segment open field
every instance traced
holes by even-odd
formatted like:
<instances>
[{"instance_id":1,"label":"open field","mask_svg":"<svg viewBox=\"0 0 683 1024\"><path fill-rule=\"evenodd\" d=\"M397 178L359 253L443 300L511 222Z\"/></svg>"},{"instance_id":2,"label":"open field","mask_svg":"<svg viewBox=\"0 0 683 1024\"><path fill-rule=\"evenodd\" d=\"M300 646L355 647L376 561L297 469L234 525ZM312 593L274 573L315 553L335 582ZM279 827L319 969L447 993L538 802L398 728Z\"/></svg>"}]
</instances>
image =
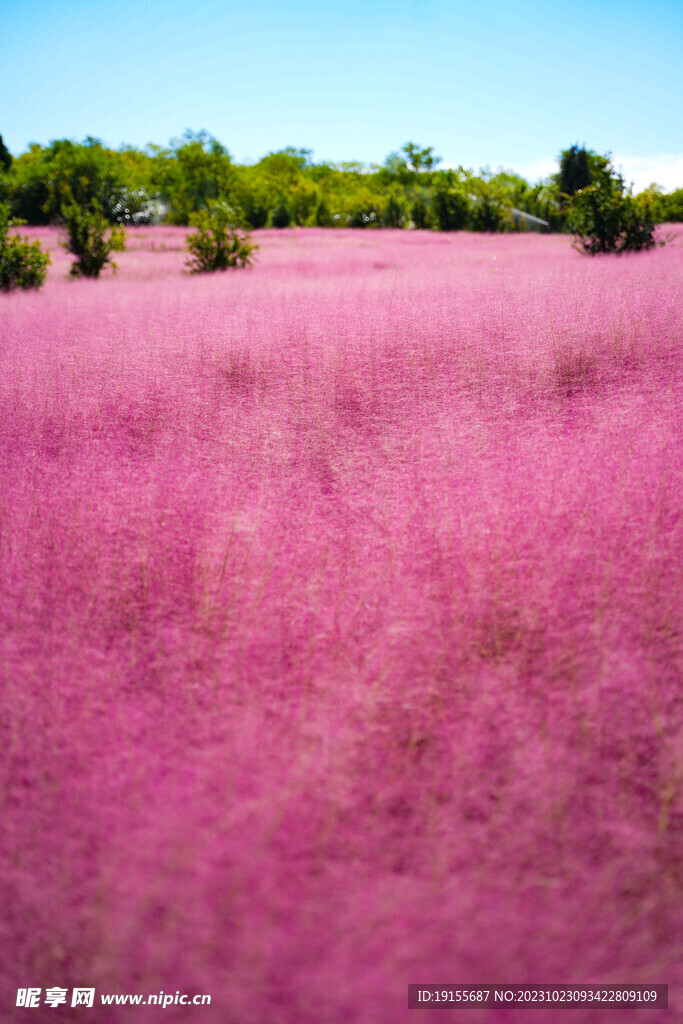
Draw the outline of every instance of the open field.
<instances>
[{"instance_id":1,"label":"open field","mask_svg":"<svg viewBox=\"0 0 683 1024\"><path fill-rule=\"evenodd\" d=\"M33 230L54 252L44 290L0 297L0 606L2 1013L5 1020L195 1021L199 1024L393 1024L406 1020L408 982L667 982L671 1006L683 1014L683 517L683 244L621 258L581 258L562 237L305 230L256 233L261 249L254 269L207 276L183 275L184 229L132 230L116 277L71 282L52 229ZM14 1009L17 986L96 986L98 993L210 993L210 1008ZM475 1021L603 1021L586 1007L571 1013L478 1012ZM628 1024L675 1019L675 1013L633 1009Z\"/></svg>"}]
</instances>

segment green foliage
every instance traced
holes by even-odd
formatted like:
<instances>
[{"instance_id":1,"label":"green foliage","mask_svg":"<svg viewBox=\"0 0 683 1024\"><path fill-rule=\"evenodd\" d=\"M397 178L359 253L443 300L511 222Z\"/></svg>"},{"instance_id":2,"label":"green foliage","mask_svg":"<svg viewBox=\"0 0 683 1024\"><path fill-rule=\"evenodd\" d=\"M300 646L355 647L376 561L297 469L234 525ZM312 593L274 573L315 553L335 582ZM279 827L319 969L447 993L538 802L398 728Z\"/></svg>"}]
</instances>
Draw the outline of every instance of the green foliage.
<instances>
[{"instance_id":1,"label":"green foliage","mask_svg":"<svg viewBox=\"0 0 683 1024\"><path fill-rule=\"evenodd\" d=\"M584 147L580 149L576 143L566 150L562 151L560 159L559 183L559 190L562 195L570 198L577 192L589 186L592 181L592 177L589 165L588 153Z\"/></svg>"},{"instance_id":2,"label":"green foliage","mask_svg":"<svg viewBox=\"0 0 683 1024\"><path fill-rule=\"evenodd\" d=\"M310 223L319 202L320 194L316 185L305 178L301 178L290 187L287 199L287 206L291 211L293 220L296 224L303 225Z\"/></svg>"},{"instance_id":3,"label":"green foliage","mask_svg":"<svg viewBox=\"0 0 683 1024\"><path fill-rule=\"evenodd\" d=\"M421 147L409 141L397 152L390 153L381 167L371 177L384 194L380 221L382 226L395 228L409 226L424 228L430 226L430 190L435 177L433 172L440 158L434 155L432 147ZM439 205L444 206L440 199Z\"/></svg>"},{"instance_id":4,"label":"green foliage","mask_svg":"<svg viewBox=\"0 0 683 1024\"><path fill-rule=\"evenodd\" d=\"M575 193L569 208L568 227L575 235L574 245L580 252L591 255L649 249L655 246L654 231L655 221L646 202L638 202L626 188L623 177L610 169L610 175Z\"/></svg>"},{"instance_id":5,"label":"green foliage","mask_svg":"<svg viewBox=\"0 0 683 1024\"><path fill-rule=\"evenodd\" d=\"M365 172L359 165L353 165L345 168L327 165L313 176L323 204L322 212L326 221L331 225L365 227L378 223L380 210L386 201L386 191L378 183L375 174Z\"/></svg>"},{"instance_id":6,"label":"green foliage","mask_svg":"<svg viewBox=\"0 0 683 1024\"><path fill-rule=\"evenodd\" d=\"M469 222L472 203L467 190L463 185L459 174L450 170L436 174L432 190L432 221L435 228L440 231L456 231L465 229Z\"/></svg>"},{"instance_id":7,"label":"green foliage","mask_svg":"<svg viewBox=\"0 0 683 1024\"><path fill-rule=\"evenodd\" d=\"M570 222L570 209L573 197L591 185L603 190L610 191L614 174L609 155L603 156L585 147L576 144L561 152L558 159L559 171L551 176L540 187L539 201L545 201L546 213L523 206L526 211L542 217L548 221L552 230L565 231L573 231Z\"/></svg>"},{"instance_id":8,"label":"green foliage","mask_svg":"<svg viewBox=\"0 0 683 1024\"><path fill-rule=\"evenodd\" d=\"M465 171L465 180L471 202L470 218L467 225L470 230L485 232L499 232L511 230L513 225L509 199L504 189L493 181L493 175L486 169L477 176Z\"/></svg>"},{"instance_id":9,"label":"green foliage","mask_svg":"<svg viewBox=\"0 0 683 1024\"><path fill-rule=\"evenodd\" d=\"M229 153L217 140L203 130L198 132L186 131L181 139L172 140L169 149L152 148L153 158L152 181L168 206L167 222L173 224L190 225L192 213L208 208L209 203L221 196L231 196L234 189L234 170Z\"/></svg>"},{"instance_id":10,"label":"green foliage","mask_svg":"<svg viewBox=\"0 0 683 1024\"><path fill-rule=\"evenodd\" d=\"M247 226L254 229L262 228L266 226L268 222L269 214L268 207L262 202L251 192L244 200L242 206L244 210L244 219Z\"/></svg>"},{"instance_id":11,"label":"green foliage","mask_svg":"<svg viewBox=\"0 0 683 1024\"><path fill-rule=\"evenodd\" d=\"M8 171L12 165L13 159L3 140L2 135L0 135L0 170Z\"/></svg>"},{"instance_id":12,"label":"green foliage","mask_svg":"<svg viewBox=\"0 0 683 1024\"><path fill-rule=\"evenodd\" d=\"M208 209L192 213L190 223L196 229L195 233L187 235L187 244L190 255L186 264L192 272L210 272L227 269L231 267L247 267L253 260L252 254L257 247L252 243L248 231L241 225L239 213L225 201L208 204Z\"/></svg>"},{"instance_id":13,"label":"green foliage","mask_svg":"<svg viewBox=\"0 0 683 1024\"><path fill-rule=\"evenodd\" d=\"M405 156L397 152L392 152L387 157L383 165L379 170L381 185L386 186L397 184L404 187L408 187L414 178L413 172L409 169Z\"/></svg>"},{"instance_id":14,"label":"green foliage","mask_svg":"<svg viewBox=\"0 0 683 1024\"><path fill-rule=\"evenodd\" d=\"M683 189L678 189L668 194L662 195L659 213L662 222L683 222Z\"/></svg>"},{"instance_id":15,"label":"green foliage","mask_svg":"<svg viewBox=\"0 0 683 1024\"><path fill-rule=\"evenodd\" d=\"M32 225L41 225L48 224L50 220L48 209L50 197L48 187L50 173L43 148L33 143L27 152L14 161L8 179L7 195L14 215Z\"/></svg>"},{"instance_id":16,"label":"green foliage","mask_svg":"<svg viewBox=\"0 0 683 1024\"><path fill-rule=\"evenodd\" d=\"M591 179L591 183L607 185L614 175L614 170L611 161L611 154L602 155L590 150L586 150Z\"/></svg>"},{"instance_id":17,"label":"green foliage","mask_svg":"<svg viewBox=\"0 0 683 1024\"><path fill-rule=\"evenodd\" d=\"M311 151L304 149L296 149L292 147L287 147L282 150L270 153L263 157L256 166L262 176L279 186L294 184L299 178L308 165Z\"/></svg>"},{"instance_id":18,"label":"green foliage","mask_svg":"<svg viewBox=\"0 0 683 1024\"><path fill-rule=\"evenodd\" d=\"M21 223L10 219L10 209L8 203L0 203L0 290L7 291L17 288L27 289L40 287L44 282L50 260L49 254L43 251L38 240L31 242L28 237L9 233L9 228Z\"/></svg>"},{"instance_id":19,"label":"green foliage","mask_svg":"<svg viewBox=\"0 0 683 1024\"><path fill-rule=\"evenodd\" d=\"M253 167L235 167L230 197L232 205L242 211L243 223L249 228L255 229L265 227L268 221L270 197L266 186L262 179L254 174Z\"/></svg>"},{"instance_id":20,"label":"green foliage","mask_svg":"<svg viewBox=\"0 0 683 1024\"><path fill-rule=\"evenodd\" d=\"M281 229L290 226L292 222L292 215L284 200L280 200L279 202L270 213L269 222L270 226Z\"/></svg>"},{"instance_id":21,"label":"green foliage","mask_svg":"<svg viewBox=\"0 0 683 1024\"><path fill-rule=\"evenodd\" d=\"M565 214L558 191L551 179L530 186L524 196L514 203L516 207L525 212L543 219L548 222L550 231L563 231L565 221Z\"/></svg>"},{"instance_id":22,"label":"green foliage","mask_svg":"<svg viewBox=\"0 0 683 1024\"><path fill-rule=\"evenodd\" d=\"M51 143L46 152L45 159L48 167L46 211L50 220L57 219L63 207L73 202L84 208L92 208L96 202L106 220L112 223L130 221L141 209L147 197L144 193L136 196L126 173L123 160L120 154L104 148L99 140L88 137L81 146L66 139Z\"/></svg>"},{"instance_id":23,"label":"green foliage","mask_svg":"<svg viewBox=\"0 0 683 1024\"><path fill-rule=\"evenodd\" d=\"M315 225L321 227L327 227L331 226L333 222L327 205L324 199L321 199L316 208L314 219Z\"/></svg>"},{"instance_id":24,"label":"green foliage","mask_svg":"<svg viewBox=\"0 0 683 1024\"><path fill-rule=\"evenodd\" d=\"M390 195L382 212L381 217L381 223L382 227L394 228L398 228L402 227L404 220L404 216L402 208L395 196Z\"/></svg>"},{"instance_id":25,"label":"green foliage","mask_svg":"<svg viewBox=\"0 0 683 1024\"><path fill-rule=\"evenodd\" d=\"M369 228L379 227L381 223L381 217L379 205L371 201L365 200L354 205L347 217L348 226L354 228Z\"/></svg>"},{"instance_id":26,"label":"green foliage","mask_svg":"<svg viewBox=\"0 0 683 1024\"><path fill-rule=\"evenodd\" d=\"M666 218L666 197L660 187L655 184L652 184L633 197L636 206L639 214L644 221L651 221L655 224L664 222Z\"/></svg>"},{"instance_id":27,"label":"green foliage","mask_svg":"<svg viewBox=\"0 0 683 1024\"><path fill-rule=\"evenodd\" d=\"M116 266L111 257L112 251L123 251L125 247L125 232L123 228L110 226L109 222L97 200L93 200L91 208L83 207L74 202L62 206L62 213L68 237L62 243L63 247L75 257L70 273L77 277L97 278L104 267L109 264L115 272Z\"/></svg>"},{"instance_id":28,"label":"green foliage","mask_svg":"<svg viewBox=\"0 0 683 1024\"><path fill-rule=\"evenodd\" d=\"M13 162L9 179L9 194L14 214L34 224L49 223L60 219L62 207L73 202L88 209L96 200L107 219L113 223L144 223L149 220L155 196L149 181L149 159L135 150L124 149L120 152L107 149L98 140L88 137L82 145L68 140L56 140L44 148L33 143L27 152Z\"/></svg>"},{"instance_id":29,"label":"green foliage","mask_svg":"<svg viewBox=\"0 0 683 1024\"><path fill-rule=\"evenodd\" d=\"M418 174L424 171L429 172L440 162L441 158L433 155L433 147L428 147L422 148L412 142L408 142L402 147L402 151L405 155L405 161L409 170L416 174Z\"/></svg>"},{"instance_id":30,"label":"green foliage","mask_svg":"<svg viewBox=\"0 0 683 1024\"><path fill-rule=\"evenodd\" d=\"M427 203L424 198L420 197L415 199L410 208L410 218L413 224L416 229L425 229L429 227L429 209Z\"/></svg>"},{"instance_id":31,"label":"green foliage","mask_svg":"<svg viewBox=\"0 0 683 1024\"><path fill-rule=\"evenodd\" d=\"M382 181L388 183L394 182L406 187L415 184L419 175L428 182L430 173L434 170L441 158L433 154L433 147L421 147L409 141L402 147L400 152L393 152L388 155L383 166L380 171Z\"/></svg>"},{"instance_id":32,"label":"green foliage","mask_svg":"<svg viewBox=\"0 0 683 1024\"><path fill-rule=\"evenodd\" d=\"M510 170L501 169L495 173L486 176L486 185L493 198L500 204L508 208L512 207L537 216L542 216L540 210L528 208L538 205L536 199L538 186L531 186L524 178Z\"/></svg>"},{"instance_id":33,"label":"green foliage","mask_svg":"<svg viewBox=\"0 0 683 1024\"><path fill-rule=\"evenodd\" d=\"M105 218L113 224L144 223L164 217L167 223L190 225L193 215L222 200L241 212L241 223L248 229L297 225L379 227L490 231L522 230L529 223L516 210L547 221L551 230L568 230L571 197L594 185L603 197L611 193L614 174L609 158L576 144L560 154L560 172L535 185L509 170L471 172L462 168L437 170L439 159L431 148L408 142L387 157L382 166L356 163L313 163L310 150L290 147L266 155L254 165L234 165L227 149L205 131L186 131L182 138L172 140L166 148L150 146L144 151L125 146L114 152L90 136L80 143L59 139L44 147L34 144L18 158L4 157L0 142L0 202L9 202L11 215L36 225L60 220L62 207L74 204L92 211L96 202ZM634 198L642 221L683 220L682 190L667 197L654 186ZM633 245L638 232L629 229L626 245Z\"/></svg>"},{"instance_id":34,"label":"green foliage","mask_svg":"<svg viewBox=\"0 0 683 1024\"><path fill-rule=\"evenodd\" d=\"M249 208L248 196L256 192L259 196L259 206L267 211L267 222L270 226L282 228L294 224L302 225L314 223L317 209L321 199L320 190L315 182L310 161L310 150L289 148L270 153L251 168L242 168L241 181L242 195L247 195L241 201L245 211ZM263 226L249 217L249 223L253 226Z\"/></svg>"}]
</instances>

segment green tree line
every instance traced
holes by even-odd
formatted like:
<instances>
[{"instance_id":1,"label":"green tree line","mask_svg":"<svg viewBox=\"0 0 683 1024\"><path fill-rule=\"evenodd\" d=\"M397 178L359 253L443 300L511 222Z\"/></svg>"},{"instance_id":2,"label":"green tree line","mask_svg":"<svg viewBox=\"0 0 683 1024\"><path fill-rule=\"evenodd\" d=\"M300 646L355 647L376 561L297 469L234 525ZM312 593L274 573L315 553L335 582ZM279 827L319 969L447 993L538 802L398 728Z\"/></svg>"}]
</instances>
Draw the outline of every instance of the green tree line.
<instances>
[{"instance_id":1,"label":"green tree line","mask_svg":"<svg viewBox=\"0 0 683 1024\"><path fill-rule=\"evenodd\" d=\"M165 147L150 145L143 150L125 146L114 151L90 136L80 143L59 139L44 147L33 143L25 153L13 158L0 138L0 202L8 203L11 216L32 225L60 222L64 206L97 207L110 224L142 224L156 222L185 225L218 200L229 205L245 228L293 226L427 228L435 230L510 231L542 226L530 218L545 221L550 231L576 230L570 215L576 196L617 180L608 158L576 145L560 154L558 173L534 185L513 172L443 168L433 149L410 142L388 156L382 165L314 162L310 150L290 148L270 153L253 165L238 165L224 146L205 131L188 132ZM667 196L654 185L633 199L636 209L654 223L683 220L683 188Z\"/></svg>"}]
</instances>

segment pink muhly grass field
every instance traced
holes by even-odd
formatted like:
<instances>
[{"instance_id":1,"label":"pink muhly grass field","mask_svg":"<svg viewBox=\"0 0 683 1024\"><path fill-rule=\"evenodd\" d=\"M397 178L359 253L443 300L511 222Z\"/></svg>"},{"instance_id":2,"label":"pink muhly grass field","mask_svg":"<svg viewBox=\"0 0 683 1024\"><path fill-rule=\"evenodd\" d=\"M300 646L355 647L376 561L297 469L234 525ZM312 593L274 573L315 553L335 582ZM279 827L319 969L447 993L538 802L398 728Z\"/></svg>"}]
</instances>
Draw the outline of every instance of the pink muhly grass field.
<instances>
[{"instance_id":1,"label":"pink muhly grass field","mask_svg":"<svg viewBox=\"0 0 683 1024\"><path fill-rule=\"evenodd\" d=\"M564 237L299 230L261 232L255 268L206 276L183 274L184 228L132 230L116 276L73 282L53 229L35 230L54 254L44 290L0 297L0 669L2 680L0 993L5 1020L192 1021L201 1024L388 1024L414 1020L406 1005L408 983L669 983L669 1011L627 1010L629 1024L670 1020L683 1011L682 391L683 251L680 237L662 250L617 258L581 258ZM95 986L100 993L209 993L211 1007L14 1009L18 986ZM480 1011L474 1021L603 1021L603 1012L584 1007L571 1012Z\"/></svg>"}]
</instances>

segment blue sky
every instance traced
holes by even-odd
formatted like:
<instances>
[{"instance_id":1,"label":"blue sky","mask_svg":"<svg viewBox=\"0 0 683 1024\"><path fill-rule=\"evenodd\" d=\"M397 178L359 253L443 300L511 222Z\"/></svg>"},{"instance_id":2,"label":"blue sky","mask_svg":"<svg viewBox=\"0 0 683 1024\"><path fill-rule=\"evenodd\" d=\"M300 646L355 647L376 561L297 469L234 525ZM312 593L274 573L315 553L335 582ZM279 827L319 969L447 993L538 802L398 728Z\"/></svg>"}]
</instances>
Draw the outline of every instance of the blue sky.
<instances>
[{"instance_id":1,"label":"blue sky","mask_svg":"<svg viewBox=\"0 0 683 1024\"><path fill-rule=\"evenodd\" d=\"M0 0L0 34L4 42L0 132L14 155L24 151L29 142L94 135L110 145L164 143L187 128L208 130L225 144L235 159L245 162L287 145L312 148L316 160L379 162L408 140L433 146L445 165L511 167L534 179L553 171L558 152L577 140L602 153L609 151L638 188L654 178L668 188L683 186L683 3L679 0L356 0L153 0Z\"/></svg>"}]
</instances>

